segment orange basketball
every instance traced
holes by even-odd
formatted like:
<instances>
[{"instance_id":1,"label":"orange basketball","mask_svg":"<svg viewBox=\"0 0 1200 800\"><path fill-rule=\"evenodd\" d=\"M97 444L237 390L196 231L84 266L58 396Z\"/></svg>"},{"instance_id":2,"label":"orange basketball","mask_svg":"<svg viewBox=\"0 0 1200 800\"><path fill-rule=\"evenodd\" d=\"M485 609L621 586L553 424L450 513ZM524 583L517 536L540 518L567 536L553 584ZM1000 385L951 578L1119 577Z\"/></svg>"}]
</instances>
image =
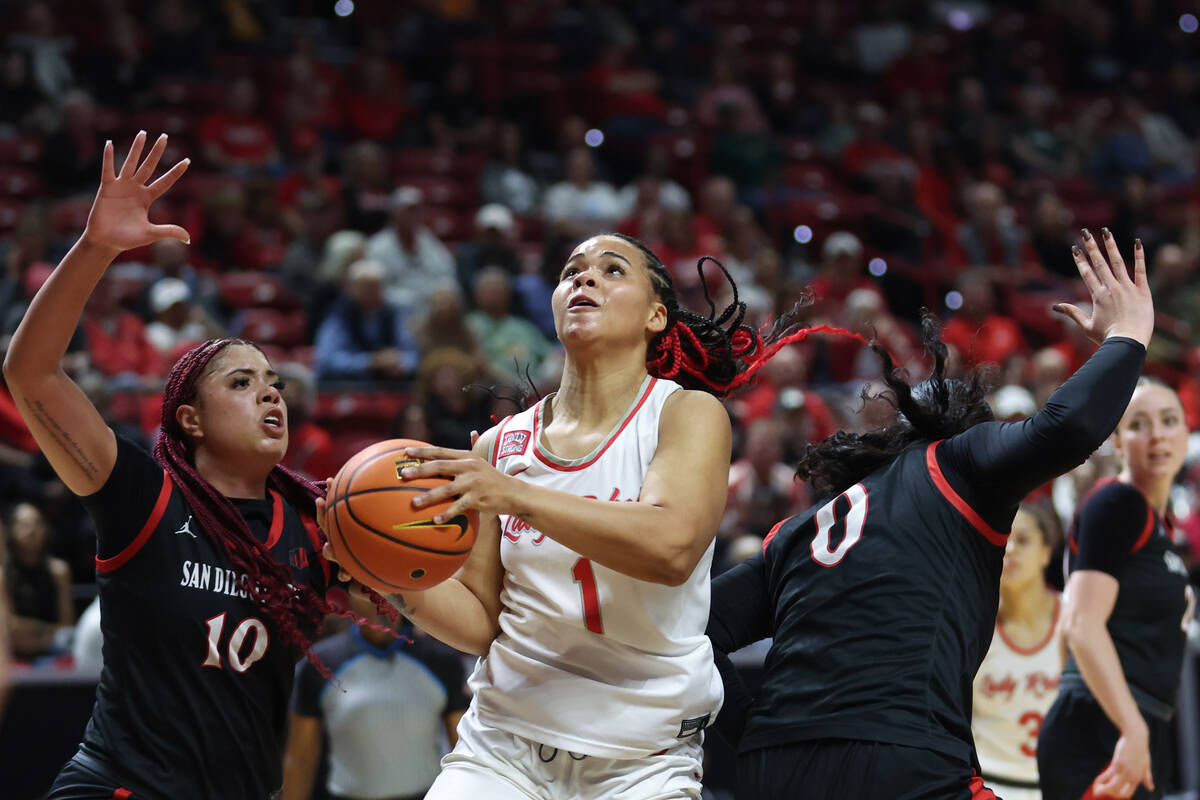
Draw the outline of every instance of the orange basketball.
<instances>
[{"instance_id":1,"label":"orange basketball","mask_svg":"<svg viewBox=\"0 0 1200 800\"><path fill-rule=\"evenodd\" d=\"M327 531L335 557L342 568L360 582L381 591L407 591L429 589L452 575L467 558L478 532L478 515L473 510L438 526L432 518L447 509L453 501L419 509L412 506L412 498L449 481L442 477L402 480L400 470L421 462L404 454L405 447L429 447L425 442L397 438L371 445L350 458L336 475L327 499Z\"/></svg>"}]
</instances>

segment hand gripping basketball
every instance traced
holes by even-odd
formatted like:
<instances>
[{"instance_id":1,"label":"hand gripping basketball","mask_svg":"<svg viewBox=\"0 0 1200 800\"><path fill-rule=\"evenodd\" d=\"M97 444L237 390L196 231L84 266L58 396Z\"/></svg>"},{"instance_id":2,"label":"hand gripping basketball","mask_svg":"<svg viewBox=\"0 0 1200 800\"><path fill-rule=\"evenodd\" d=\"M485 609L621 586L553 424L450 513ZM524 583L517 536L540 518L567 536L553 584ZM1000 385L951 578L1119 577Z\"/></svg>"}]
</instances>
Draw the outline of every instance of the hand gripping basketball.
<instances>
[{"instance_id":1,"label":"hand gripping basketball","mask_svg":"<svg viewBox=\"0 0 1200 800\"><path fill-rule=\"evenodd\" d=\"M381 592L419 591L429 589L452 575L468 557L479 529L478 515L473 509L449 512L454 498L419 505L413 501L451 481L438 477L407 479L401 471L421 464L420 459L409 456L407 448L427 448L426 443L400 439L381 442L366 448L347 461L332 482L324 507L324 525L334 556L341 569L360 582Z\"/></svg>"}]
</instances>

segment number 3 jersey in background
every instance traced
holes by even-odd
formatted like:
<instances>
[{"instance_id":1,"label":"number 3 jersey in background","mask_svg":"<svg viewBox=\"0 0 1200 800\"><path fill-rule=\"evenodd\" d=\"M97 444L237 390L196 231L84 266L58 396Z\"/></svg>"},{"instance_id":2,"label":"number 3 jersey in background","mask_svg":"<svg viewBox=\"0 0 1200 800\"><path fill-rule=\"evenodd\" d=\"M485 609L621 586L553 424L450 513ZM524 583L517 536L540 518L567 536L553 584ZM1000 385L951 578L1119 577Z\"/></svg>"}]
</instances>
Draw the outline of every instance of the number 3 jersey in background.
<instances>
[{"instance_id":1,"label":"number 3 jersey in background","mask_svg":"<svg viewBox=\"0 0 1200 800\"><path fill-rule=\"evenodd\" d=\"M722 701L721 684L705 629L708 617L712 544L685 584L673 587L642 581L592 563L511 515L500 515L501 557L505 569L499 634L469 680L479 718L488 726L571 752L609 758L639 758L676 745L680 739L698 734L714 717ZM619 426L588 456L568 462L547 451L539 441L549 398L499 423L490 459L500 470L532 484L604 501L636 501L656 449L663 405L679 385L664 379L647 378Z\"/></svg>"},{"instance_id":2,"label":"number 3 jersey in background","mask_svg":"<svg viewBox=\"0 0 1200 800\"><path fill-rule=\"evenodd\" d=\"M1020 790L1037 793L1038 777L1036 753L1038 735L1046 714L1057 695L1062 667L1059 620L1061 600L1056 598L1053 623L1046 637L1032 647L1022 647L1009 640L1001 623L997 621L991 645L975 678L972 727L983 777L989 786L1007 800L1015 800Z\"/></svg>"},{"instance_id":3,"label":"number 3 jersey in background","mask_svg":"<svg viewBox=\"0 0 1200 800\"><path fill-rule=\"evenodd\" d=\"M248 598L242 578L192 514L179 491L153 457L118 436L118 456L111 476L99 491L82 499L98 528L97 572L103 639L103 667L95 704L80 753L139 797L264 799L280 788L288 703L299 650L284 639L264 610ZM314 537L295 509L273 490L267 499L233 500L254 534L278 561L290 565L293 580L323 593L327 579Z\"/></svg>"}]
</instances>

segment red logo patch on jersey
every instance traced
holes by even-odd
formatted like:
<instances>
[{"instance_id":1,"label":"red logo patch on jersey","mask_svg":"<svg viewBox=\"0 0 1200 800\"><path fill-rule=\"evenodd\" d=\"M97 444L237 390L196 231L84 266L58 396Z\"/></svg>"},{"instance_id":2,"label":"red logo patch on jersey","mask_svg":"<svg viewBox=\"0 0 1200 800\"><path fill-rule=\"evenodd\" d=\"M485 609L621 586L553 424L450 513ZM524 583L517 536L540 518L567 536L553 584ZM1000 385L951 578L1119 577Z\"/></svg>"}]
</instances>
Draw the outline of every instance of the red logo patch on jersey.
<instances>
[{"instance_id":1,"label":"red logo patch on jersey","mask_svg":"<svg viewBox=\"0 0 1200 800\"><path fill-rule=\"evenodd\" d=\"M497 459L513 456L523 455L527 448L530 438L530 431L510 431L503 434L497 454Z\"/></svg>"}]
</instances>

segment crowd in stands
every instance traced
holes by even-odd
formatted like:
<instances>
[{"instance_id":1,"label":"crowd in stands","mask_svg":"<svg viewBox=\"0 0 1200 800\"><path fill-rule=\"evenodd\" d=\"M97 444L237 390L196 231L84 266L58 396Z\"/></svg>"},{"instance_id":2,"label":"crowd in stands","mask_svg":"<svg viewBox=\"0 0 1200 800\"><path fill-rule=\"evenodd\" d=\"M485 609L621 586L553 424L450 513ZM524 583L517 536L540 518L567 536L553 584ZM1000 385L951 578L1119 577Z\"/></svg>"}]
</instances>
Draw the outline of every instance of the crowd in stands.
<instances>
[{"instance_id":1,"label":"crowd in stands","mask_svg":"<svg viewBox=\"0 0 1200 800\"><path fill-rule=\"evenodd\" d=\"M734 278L752 319L763 324L801 303L803 317L871 335L914 373L925 365L915 327L923 307L941 318L958 368L995 362L1002 417L1028 416L1092 350L1049 306L1079 294L1070 248L1082 226L1110 228L1123 248L1144 241L1161 319L1148 369L1181 389L1191 427L1199 427L1200 243L1200 61L1174 3L1002 3L525 0L356 1L349 17L335 16L332 3L32 0L0 12L0 345L86 220L106 138L124 146L138 129L171 134L165 163L190 156L192 168L154 212L189 229L191 246L170 239L122 256L92 298L65 364L121 434L147 444L155 429L163 377L173 359L197 340L230 334L259 342L290 383L291 465L322 478L364 444L395 435L459 447L531 392L550 392L558 353L548 301L566 252L590 234L614 229L643 239L671 270L682 301L701 312L730 291L715 267L696 268L700 255L718 257ZM842 428L864 429L886 421L890 406L872 398L880 361L857 341L811 339L780 354L756 384L727 403L737 432L721 553L811 502L789 467L807 444ZM42 460L9 395L0 390L0 483L10 588L36 584L37 596L17 610L41 618L24 657L55 653L56 633L74 621L58 587L93 581L90 523ZM1186 475L1175 498L1180 549L1200 555L1200 497Z\"/></svg>"}]
</instances>

